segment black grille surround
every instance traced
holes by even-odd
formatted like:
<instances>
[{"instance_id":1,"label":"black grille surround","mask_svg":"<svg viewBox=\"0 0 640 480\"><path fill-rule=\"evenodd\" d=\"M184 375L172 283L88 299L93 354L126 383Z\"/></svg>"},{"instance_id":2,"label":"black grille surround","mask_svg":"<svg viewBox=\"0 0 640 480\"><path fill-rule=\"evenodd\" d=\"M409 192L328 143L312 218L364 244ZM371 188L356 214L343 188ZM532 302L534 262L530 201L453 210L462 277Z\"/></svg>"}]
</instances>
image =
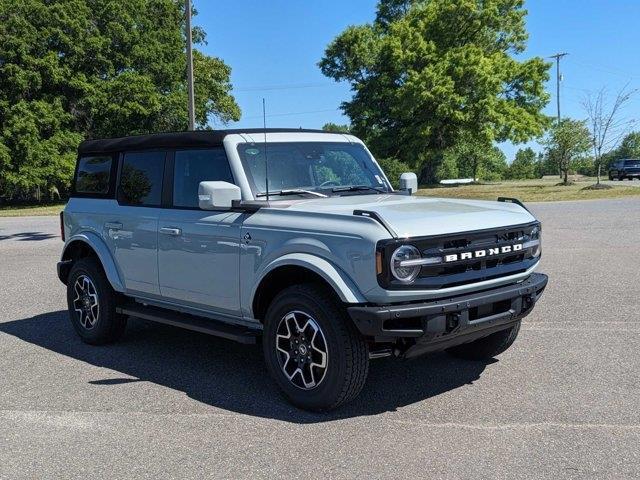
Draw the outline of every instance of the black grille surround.
<instances>
[{"instance_id":1,"label":"black grille surround","mask_svg":"<svg viewBox=\"0 0 640 480\"><path fill-rule=\"evenodd\" d=\"M514 252L422 266L419 275L413 283L403 283L393 277L389 263L393 253L400 245L411 245L417 248L423 257L440 257L444 259L446 255L456 255L460 257L462 253L527 243L538 231L538 239L541 232L541 224L537 221L521 225L425 237L383 240L377 243L377 251L382 254L382 272L376 276L380 287L389 290L413 290L418 289L435 290L465 285L524 272L539 261L540 256L533 256L535 248L527 248Z\"/></svg>"}]
</instances>

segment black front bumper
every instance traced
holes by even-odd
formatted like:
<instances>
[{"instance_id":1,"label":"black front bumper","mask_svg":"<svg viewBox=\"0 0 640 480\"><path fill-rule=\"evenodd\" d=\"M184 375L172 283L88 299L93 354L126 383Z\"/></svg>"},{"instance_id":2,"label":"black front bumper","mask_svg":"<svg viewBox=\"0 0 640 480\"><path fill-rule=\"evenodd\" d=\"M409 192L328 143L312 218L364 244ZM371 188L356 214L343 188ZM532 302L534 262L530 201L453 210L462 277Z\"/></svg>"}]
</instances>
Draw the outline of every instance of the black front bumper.
<instances>
[{"instance_id":1,"label":"black front bumper","mask_svg":"<svg viewBox=\"0 0 640 480\"><path fill-rule=\"evenodd\" d=\"M361 333L377 342L391 342L401 338L415 339L415 344L403 355L408 357L443 349L459 344L469 342L503 329L507 328L530 313L535 303L540 297L549 279L545 274L535 273L519 283L430 302L380 306L354 306L348 308L348 312Z\"/></svg>"}]
</instances>

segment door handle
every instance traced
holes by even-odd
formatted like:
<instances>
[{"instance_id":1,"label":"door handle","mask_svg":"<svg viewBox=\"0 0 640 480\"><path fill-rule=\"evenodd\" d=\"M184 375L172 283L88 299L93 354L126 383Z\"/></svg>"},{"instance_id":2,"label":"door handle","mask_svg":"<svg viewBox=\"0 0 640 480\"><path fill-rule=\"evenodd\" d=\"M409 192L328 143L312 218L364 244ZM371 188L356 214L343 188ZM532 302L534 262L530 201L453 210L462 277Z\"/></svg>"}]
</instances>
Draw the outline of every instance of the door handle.
<instances>
[{"instance_id":1,"label":"door handle","mask_svg":"<svg viewBox=\"0 0 640 480\"><path fill-rule=\"evenodd\" d=\"M111 230L120 230L123 228L123 224L119 222L106 222L104 225L105 228Z\"/></svg>"},{"instance_id":2,"label":"door handle","mask_svg":"<svg viewBox=\"0 0 640 480\"><path fill-rule=\"evenodd\" d=\"M163 234L168 235L177 236L181 235L181 229L177 228L169 227L163 227L158 231Z\"/></svg>"}]
</instances>

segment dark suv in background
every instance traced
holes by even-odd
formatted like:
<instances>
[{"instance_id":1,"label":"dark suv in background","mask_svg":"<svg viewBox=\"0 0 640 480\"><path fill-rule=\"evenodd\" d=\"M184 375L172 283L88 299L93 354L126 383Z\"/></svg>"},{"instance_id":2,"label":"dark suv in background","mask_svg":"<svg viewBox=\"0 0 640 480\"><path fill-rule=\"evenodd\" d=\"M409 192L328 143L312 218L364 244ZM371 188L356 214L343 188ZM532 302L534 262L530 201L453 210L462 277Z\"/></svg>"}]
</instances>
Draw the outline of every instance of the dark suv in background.
<instances>
[{"instance_id":1,"label":"dark suv in background","mask_svg":"<svg viewBox=\"0 0 640 480\"><path fill-rule=\"evenodd\" d=\"M609 169L609 180L613 180L615 179L622 180L626 178L633 181L633 178L640 178L640 159L623 159L613 162Z\"/></svg>"}]
</instances>

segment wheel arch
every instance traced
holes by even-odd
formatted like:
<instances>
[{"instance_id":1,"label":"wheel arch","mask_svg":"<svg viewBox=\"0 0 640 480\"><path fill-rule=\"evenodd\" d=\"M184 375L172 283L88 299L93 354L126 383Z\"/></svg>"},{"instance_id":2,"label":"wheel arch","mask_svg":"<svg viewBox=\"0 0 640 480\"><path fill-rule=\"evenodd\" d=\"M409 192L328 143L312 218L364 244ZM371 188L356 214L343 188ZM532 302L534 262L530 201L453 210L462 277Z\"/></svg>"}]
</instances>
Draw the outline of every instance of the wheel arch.
<instances>
[{"instance_id":1,"label":"wheel arch","mask_svg":"<svg viewBox=\"0 0 640 480\"><path fill-rule=\"evenodd\" d=\"M71 266L77 259L91 256L95 256L100 263L113 289L118 292L124 292L125 288L115 262L107 246L99 236L91 232L84 232L75 235L69 239L65 245L61 258L61 264L68 265L68 268L60 270L60 279L65 283Z\"/></svg>"},{"instance_id":2,"label":"wheel arch","mask_svg":"<svg viewBox=\"0 0 640 480\"><path fill-rule=\"evenodd\" d=\"M251 309L253 317L262 321L270 303L279 292L292 285L302 283L317 283L325 286L336 294L342 303L362 303L367 302L353 282L343 271L325 259L309 254L288 254L269 264L256 283L251 294Z\"/></svg>"}]
</instances>

